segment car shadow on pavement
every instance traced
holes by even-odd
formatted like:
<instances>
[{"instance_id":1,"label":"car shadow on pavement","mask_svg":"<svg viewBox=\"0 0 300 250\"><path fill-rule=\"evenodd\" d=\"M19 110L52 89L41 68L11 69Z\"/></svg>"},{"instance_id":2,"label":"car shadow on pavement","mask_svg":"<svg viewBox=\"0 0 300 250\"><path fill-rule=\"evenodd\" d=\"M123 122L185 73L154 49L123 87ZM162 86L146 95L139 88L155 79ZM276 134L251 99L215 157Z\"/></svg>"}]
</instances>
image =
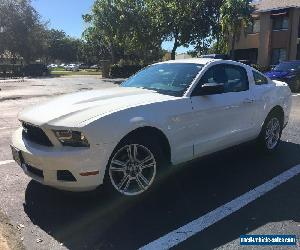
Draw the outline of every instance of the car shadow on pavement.
<instances>
[{"instance_id":1,"label":"car shadow on pavement","mask_svg":"<svg viewBox=\"0 0 300 250\"><path fill-rule=\"evenodd\" d=\"M70 249L136 249L193 220L249 191L294 166L300 163L300 145L283 141L275 154L265 154L258 151L253 143L235 147L189 163L179 167L168 168L152 189L141 197L125 199L115 195L108 194L105 190L100 188L97 192L83 193L71 193L59 191L39 184L33 181L28 184L25 195L24 209L31 221L64 245ZM210 246L203 242L203 247L212 248L222 245L235 239L246 231L237 226L229 229L224 227L225 232L211 232L212 238L222 233L227 236L218 241L212 241ZM252 229L262 226L267 223L270 218L272 221L291 220L299 221L299 206L284 218L280 215L261 219L252 224ZM198 249L202 244L198 243Z\"/></svg>"}]
</instances>

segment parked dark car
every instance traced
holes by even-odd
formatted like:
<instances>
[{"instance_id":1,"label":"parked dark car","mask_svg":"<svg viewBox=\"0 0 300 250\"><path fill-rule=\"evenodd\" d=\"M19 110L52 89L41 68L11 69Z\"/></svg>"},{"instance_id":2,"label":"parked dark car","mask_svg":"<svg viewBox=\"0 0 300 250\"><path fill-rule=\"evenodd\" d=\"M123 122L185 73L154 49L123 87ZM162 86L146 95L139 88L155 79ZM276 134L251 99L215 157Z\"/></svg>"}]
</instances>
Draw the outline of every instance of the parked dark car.
<instances>
[{"instance_id":1,"label":"parked dark car","mask_svg":"<svg viewBox=\"0 0 300 250\"><path fill-rule=\"evenodd\" d=\"M266 75L273 80L277 80L282 81L287 83L293 92L296 92L300 90L300 60L297 60L293 61L287 61L279 63L278 65L274 67L274 69L270 71L265 73L265 75Z\"/></svg>"},{"instance_id":2,"label":"parked dark car","mask_svg":"<svg viewBox=\"0 0 300 250\"><path fill-rule=\"evenodd\" d=\"M91 67L89 66L91 65L87 64L81 63L83 64L79 64L79 69L88 69Z\"/></svg>"},{"instance_id":3,"label":"parked dark car","mask_svg":"<svg viewBox=\"0 0 300 250\"><path fill-rule=\"evenodd\" d=\"M49 75L49 70L46 65L42 64L30 64L25 66L24 66L23 70L24 76L44 76Z\"/></svg>"}]
</instances>

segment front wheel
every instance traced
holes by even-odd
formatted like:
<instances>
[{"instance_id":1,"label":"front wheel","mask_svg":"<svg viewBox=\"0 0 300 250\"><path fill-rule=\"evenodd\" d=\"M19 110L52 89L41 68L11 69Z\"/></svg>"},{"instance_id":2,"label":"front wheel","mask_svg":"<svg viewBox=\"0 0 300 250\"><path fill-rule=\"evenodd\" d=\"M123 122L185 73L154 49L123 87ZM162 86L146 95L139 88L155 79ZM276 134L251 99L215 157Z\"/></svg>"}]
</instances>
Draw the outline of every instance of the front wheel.
<instances>
[{"instance_id":1,"label":"front wheel","mask_svg":"<svg viewBox=\"0 0 300 250\"><path fill-rule=\"evenodd\" d=\"M157 174L158 153L156 149L152 143L142 142L139 140L131 140L125 143L124 143L117 148L114 152L109 162L107 171L106 176L106 184L113 188L113 189L126 196L134 196L142 194L152 186Z\"/></svg>"},{"instance_id":2,"label":"front wheel","mask_svg":"<svg viewBox=\"0 0 300 250\"><path fill-rule=\"evenodd\" d=\"M268 152L270 152L274 151L277 147L279 145L283 127L282 124L283 124L282 119L278 112L271 112L268 116L263 126L261 133L259 137L259 143L264 150Z\"/></svg>"}]
</instances>

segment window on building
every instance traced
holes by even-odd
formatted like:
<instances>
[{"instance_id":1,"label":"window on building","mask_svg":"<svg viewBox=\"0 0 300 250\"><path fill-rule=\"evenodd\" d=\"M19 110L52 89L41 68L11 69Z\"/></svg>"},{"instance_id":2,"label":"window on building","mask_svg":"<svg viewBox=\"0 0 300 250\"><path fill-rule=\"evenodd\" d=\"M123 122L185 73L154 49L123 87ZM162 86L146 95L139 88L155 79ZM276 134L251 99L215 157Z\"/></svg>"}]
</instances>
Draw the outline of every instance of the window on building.
<instances>
[{"instance_id":1,"label":"window on building","mask_svg":"<svg viewBox=\"0 0 300 250\"><path fill-rule=\"evenodd\" d=\"M273 19L273 30L283 30L288 29L288 17L286 16L278 16L274 18Z\"/></svg>"},{"instance_id":2,"label":"window on building","mask_svg":"<svg viewBox=\"0 0 300 250\"><path fill-rule=\"evenodd\" d=\"M260 20L258 19L254 19L256 20L253 20L250 24L247 29L247 33L249 34L258 33L260 32Z\"/></svg>"},{"instance_id":3,"label":"window on building","mask_svg":"<svg viewBox=\"0 0 300 250\"><path fill-rule=\"evenodd\" d=\"M272 55L271 64L274 65L275 65L281 62L286 60L287 58L287 52L285 48L277 48L272 50Z\"/></svg>"},{"instance_id":4,"label":"window on building","mask_svg":"<svg viewBox=\"0 0 300 250\"><path fill-rule=\"evenodd\" d=\"M268 84L268 79L261 74L257 72L253 71L253 75L254 79L256 85L259 85Z\"/></svg>"}]
</instances>

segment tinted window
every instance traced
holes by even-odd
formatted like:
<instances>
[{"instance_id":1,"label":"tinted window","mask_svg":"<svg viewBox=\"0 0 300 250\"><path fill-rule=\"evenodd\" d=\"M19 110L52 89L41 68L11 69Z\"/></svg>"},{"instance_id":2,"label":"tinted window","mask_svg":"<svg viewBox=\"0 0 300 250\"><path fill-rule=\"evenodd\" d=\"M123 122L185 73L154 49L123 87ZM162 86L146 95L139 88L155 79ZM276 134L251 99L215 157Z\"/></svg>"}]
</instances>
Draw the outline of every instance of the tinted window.
<instances>
[{"instance_id":1,"label":"tinted window","mask_svg":"<svg viewBox=\"0 0 300 250\"><path fill-rule=\"evenodd\" d=\"M225 93L230 92L238 92L248 90L249 86L249 84L246 70L242 67L234 65L224 64L220 64L218 65L213 66L209 69L208 69L201 79L199 83L199 86L204 85L202 84L208 83L223 84L224 86L224 91Z\"/></svg>"},{"instance_id":2,"label":"tinted window","mask_svg":"<svg viewBox=\"0 0 300 250\"><path fill-rule=\"evenodd\" d=\"M254 79L256 85L259 85L268 84L268 79L261 74L257 72L253 71L253 75Z\"/></svg>"},{"instance_id":3,"label":"tinted window","mask_svg":"<svg viewBox=\"0 0 300 250\"><path fill-rule=\"evenodd\" d=\"M288 29L288 17L282 16L277 16L279 17L275 17L273 20L273 30L277 30Z\"/></svg>"},{"instance_id":4,"label":"tinted window","mask_svg":"<svg viewBox=\"0 0 300 250\"><path fill-rule=\"evenodd\" d=\"M190 63L165 63L163 64L158 64L150 66L139 72L135 75L124 82L121 86L126 87L132 87L143 88L152 90L156 91L160 93L178 96L181 96L189 86L193 80L197 75L203 67L203 65Z\"/></svg>"}]
</instances>

